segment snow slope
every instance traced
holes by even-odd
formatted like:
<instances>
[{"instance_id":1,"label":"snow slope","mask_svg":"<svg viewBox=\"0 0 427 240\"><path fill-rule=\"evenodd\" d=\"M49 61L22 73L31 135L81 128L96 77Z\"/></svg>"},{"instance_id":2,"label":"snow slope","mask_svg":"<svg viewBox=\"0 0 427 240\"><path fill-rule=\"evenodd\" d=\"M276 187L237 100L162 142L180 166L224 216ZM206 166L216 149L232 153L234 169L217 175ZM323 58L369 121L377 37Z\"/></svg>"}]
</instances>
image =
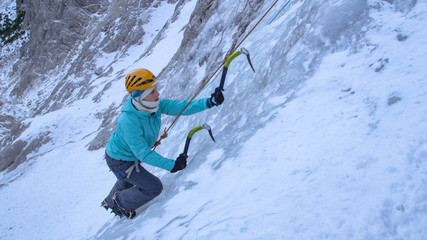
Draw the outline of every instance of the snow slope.
<instances>
[{"instance_id":1,"label":"snow slope","mask_svg":"<svg viewBox=\"0 0 427 240\"><path fill-rule=\"evenodd\" d=\"M120 103L125 93L120 79L107 90L99 102L91 101L94 95L76 102L71 106L30 120L32 126L24 132L28 135L49 131L54 140L40 149L31 160L13 171L1 173L0 186L0 239L425 239L427 218L427 112L425 106L427 101L426 78L427 30L423 27L427 16L427 3L419 0L410 11L402 11L386 1L366 1L294 1L270 24L265 20L243 45L250 50L256 73L252 73L243 56L231 63L225 89L226 102L219 107L181 120L157 151L169 157L175 157L183 149L185 136L189 129L205 122L212 127L217 143L212 143L205 132L195 134L189 153L189 165L184 171L174 174L146 166L162 179L165 189L159 197L138 211L138 216L132 220L118 219L98 206L115 182L114 175L109 172L103 158L103 149L89 152L86 147L96 134L100 120L93 109L107 109L111 102ZM168 63L161 54L166 45L175 52L179 43L176 38L177 25L159 44L163 48L135 64L132 56L116 64L130 69L138 65L161 61L163 67ZM345 36L348 32L331 24L345 16L355 19L346 26L350 32L358 28L362 33ZM206 97L218 84L218 77L199 97ZM276 14L287 1L281 1L272 11ZM362 22L364 9L368 9L369 21ZM309 10L318 11L316 16L304 18ZM292 39L302 29L309 29L297 39ZM194 8L196 1L189 1L185 7ZM265 11L271 3L265 3L261 11ZM217 14L225 18L227 12ZM185 24L185 19L176 24Z\"/></svg>"}]
</instances>

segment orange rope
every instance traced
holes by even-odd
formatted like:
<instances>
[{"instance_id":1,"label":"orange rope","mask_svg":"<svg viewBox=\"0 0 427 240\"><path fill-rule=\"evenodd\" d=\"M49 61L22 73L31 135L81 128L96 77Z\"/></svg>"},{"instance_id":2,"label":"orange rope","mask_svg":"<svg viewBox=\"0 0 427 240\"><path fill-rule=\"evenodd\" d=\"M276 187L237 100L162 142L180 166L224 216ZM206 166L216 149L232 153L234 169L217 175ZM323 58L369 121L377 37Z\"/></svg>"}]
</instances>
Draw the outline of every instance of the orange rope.
<instances>
[{"instance_id":1,"label":"orange rope","mask_svg":"<svg viewBox=\"0 0 427 240\"><path fill-rule=\"evenodd\" d=\"M173 127L176 122L183 112L189 105L194 99L206 86L224 65L226 62L227 57L222 63L208 79L200 88L176 117L169 127L165 129L159 140L155 142L152 148L154 150L161 144L161 140L165 139L168 135L169 130ZM277 3L280 0L276 0L262 17L255 25L245 36L240 42L231 52L231 54L235 52L247 38L254 30L266 16Z\"/></svg>"}]
</instances>

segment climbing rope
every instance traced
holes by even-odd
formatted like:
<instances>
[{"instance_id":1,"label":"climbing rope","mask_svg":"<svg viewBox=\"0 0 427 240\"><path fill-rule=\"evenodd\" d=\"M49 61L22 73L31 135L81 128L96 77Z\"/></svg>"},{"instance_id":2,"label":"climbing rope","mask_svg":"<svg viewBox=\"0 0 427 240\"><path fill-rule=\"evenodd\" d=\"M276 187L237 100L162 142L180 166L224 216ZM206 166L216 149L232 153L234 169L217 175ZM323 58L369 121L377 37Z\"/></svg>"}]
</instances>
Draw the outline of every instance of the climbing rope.
<instances>
[{"instance_id":1,"label":"climbing rope","mask_svg":"<svg viewBox=\"0 0 427 240\"><path fill-rule=\"evenodd\" d=\"M290 0L288 0L288 1L279 11L273 18L269 23L270 25L277 17L286 7L290 2Z\"/></svg>"},{"instance_id":2,"label":"climbing rope","mask_svg":"<svg viewBox=\"0 0 427 240\"><path fill-rule=\"evenodd\" d=\"M224 65L225 65L227 57L221 64L208 79L200 88L189 101L181 111L167 129L166 127L164 131L165 132L161 135L160 139L155 142L152 148L153 150L157 149L155 148L160 145L162 140L166 138L168 135L169 130L173 127L183 112L195 98L206 86L212 79L217 73ZM232 50L230 55L234 53L255 29L263 20L277 3L280 0L275 0L275 1L261 18L237 45L233 50Z\"/></svg>"}]
</instances>

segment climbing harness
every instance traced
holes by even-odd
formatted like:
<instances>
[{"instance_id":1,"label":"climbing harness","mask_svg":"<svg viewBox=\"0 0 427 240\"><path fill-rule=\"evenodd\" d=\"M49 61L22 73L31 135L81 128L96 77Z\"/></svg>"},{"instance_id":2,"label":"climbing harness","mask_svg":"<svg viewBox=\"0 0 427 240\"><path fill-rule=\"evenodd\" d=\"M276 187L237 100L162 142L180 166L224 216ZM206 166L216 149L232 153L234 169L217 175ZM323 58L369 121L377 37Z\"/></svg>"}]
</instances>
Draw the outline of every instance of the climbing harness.
<instances>
[{"instance_id":1,"label":"climbing harness","mask_svg":"<svg viewBox=\"0 0 427 240\"><path fill-rule=\"evenodd\" d=\"M138 174L140 171L139 167L140 161L135 161L134 164L131 165L125 172L127 173L126 178L129 179L131 174L132 174L133 170L135 170Z\"/></svg>"},{"instance_id":2,"label":"climbing harness","mask_svg":"<svg viewBox=\"0 0 427 240\"><path fill-rule=\"evenodd\" d=\"M212 133L211 127L207 124L203 124L199 126L194 128L189 132L187 136L186 143L185 145L183 154L187 155L190 143L191 140L194 134L199 131L203 129L204 129L208 130L209 134L214 142L215 142L215 140Z\"/></svg>"},{"instance_id":3,"label":"climbing harness","mask_svg":"<svg viewBox=\"0 0 427 240\"><path fill-rule=\"evenodd\" d=\"M186 105L176 117L173 122L172 122L168 128L165 128L164 132L160 137L160 139L155 142L152 148L153 150L157 149L155 148L160 145L162 140L166 138L168 135L169 130L173 127L183 112L195 98L207 85L222 67L227 63L227 59L234 55L232 54L231 56L226 58L226 60L222 62L222 63L214 72L208 79L200 88L189 101ZM277 3L280 0L275 0L275 1L265 13L251 29L245 36L237 45L231 52L234 53L242 44L263 20L272 9ZM235 56L236 57L239 55ZM231 62L232 58L230 61Z\"/></svg>"}]
</instances>

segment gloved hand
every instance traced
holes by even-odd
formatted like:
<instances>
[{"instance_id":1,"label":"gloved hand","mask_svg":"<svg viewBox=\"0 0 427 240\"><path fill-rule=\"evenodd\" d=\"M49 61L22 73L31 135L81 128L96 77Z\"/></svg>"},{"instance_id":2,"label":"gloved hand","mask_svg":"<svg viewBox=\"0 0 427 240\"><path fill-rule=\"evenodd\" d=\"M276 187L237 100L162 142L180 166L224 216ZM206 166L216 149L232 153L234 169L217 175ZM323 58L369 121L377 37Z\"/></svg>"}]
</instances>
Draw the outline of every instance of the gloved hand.
<instances>
[{"instance_id":1,"label":"gloved hand","mask_svg":"<svg viewBox=\"0 0 427 240\"><path fill-rule=\"evenodd\" d=\"M183 169L187 166L187 160L188 156L186 154L182 153L178 156L178 157L175 162L175 164L171 172L172 173L179 171Z\"/></svg>"},{"instance_id":2,"label":"gloved hand","mask_svg":"<svg viewBox=\"0 0 427 240\"><path fill-rule=\"evenodd\" d=\"M214 93L211 94L211 99L210 99L212 106L218 106L222 104L224 100L224 97L222 91L221 92L220 88L216 88Z\"/></svg>"}]
</instances>

